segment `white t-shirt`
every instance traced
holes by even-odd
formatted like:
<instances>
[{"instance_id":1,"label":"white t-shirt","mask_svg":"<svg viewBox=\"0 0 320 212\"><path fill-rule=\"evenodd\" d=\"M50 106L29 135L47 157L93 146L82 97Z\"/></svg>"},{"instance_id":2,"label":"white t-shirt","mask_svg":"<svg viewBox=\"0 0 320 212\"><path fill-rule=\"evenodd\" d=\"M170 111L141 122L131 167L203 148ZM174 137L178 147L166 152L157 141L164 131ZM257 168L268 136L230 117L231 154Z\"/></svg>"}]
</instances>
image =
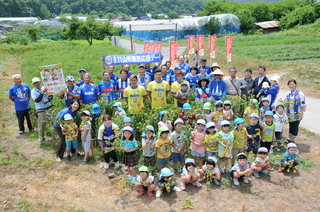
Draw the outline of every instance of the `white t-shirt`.
<instances>
[{"instance_id":1,"label":"white t-shirt","mask_svg":"<svg viewBox=\"0 0 320 212\"><path fill-rule=\"evenodd\" d=\"M145 180L147 181L142 181L142 178L138 175L136 179L137 182L140 183L152 183L154 180L154 176L148 175L147 179Z\"/></svg>"},{"instance_id":2,"label":"white t-shirt","mask_svg":"<svg viewBox=\"0 0 320 212\"><path fill-rule=\"evenodd\" d=\"M237 162L232 168L231 170L238 171L238 169L241 173L242 172L250 168L250 167L248 163L243 167L241 167Z\"/></svg>"},{"instance_id":3,"label":"white t-shirt","mask_svg":"<svg viewBox=\"0 0 320 212\"><path fill-rule=\"evenodd\" d=\"M118 115L123 117L124 119L126 116L126 112L123 110L119 112L117 110L115 114L116 115Z\"/></svg>"},{"instance_id":4,"label":"white t-shirt","mask_svg":"<svg viewBox=\"0 0 320 212\"><path fill-rule=\"evenodd\" d=\"M205 117L207 122L212 122L212 118L213 112L208 113L210 114L205 113Z\"/></svg>"},{"instance_id":5,"label":"white t-shirt","mask_svg":"<svg viewBox=\"0 0 320 212\"><path fill-rule=\"evenodd\" d=\"M256 163L262 164L266 164L266 163L269 159L269 158L267 155L265 159L263 159L259 157L258 157L253 161L252 166L252 167L256 165Z\"/></svg>"},{"instance_id":6,"label":"white t-shirt","mask_svg":"<svg viewBox=\"0 0 320 212\"><path fill-rule=\"evenodd\" d=\"M273 121L276 125L275 133L276 132L282 132L285 121L289 120L288 119L287 115L284 113L283 115L279 115L277 112L275 115L274 113L274 117Z\"/></svg>"},{"instance_id":7,"label":"white t-shirt","mask_svg":"<svg viewBox=\"0 0 320 212\"><path fill-rule=\"evenodd\" d=\"M216 174L219 173L219 170L217 166L216 165L212 171L212 174ZM202 169L208 169L206 165L203 165Z\"/></svg>"}]
</instances>

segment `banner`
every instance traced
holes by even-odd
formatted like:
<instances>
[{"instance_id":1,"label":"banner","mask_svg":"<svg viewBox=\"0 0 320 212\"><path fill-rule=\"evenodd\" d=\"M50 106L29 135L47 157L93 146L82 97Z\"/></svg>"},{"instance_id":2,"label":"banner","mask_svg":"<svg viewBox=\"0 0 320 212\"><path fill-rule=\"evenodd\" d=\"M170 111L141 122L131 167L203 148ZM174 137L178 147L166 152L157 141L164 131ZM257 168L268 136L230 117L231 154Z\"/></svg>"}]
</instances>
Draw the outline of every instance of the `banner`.
<instances>
[{"instance_id":1,"label":"banner","mask_svg":"<svg viewBox=\"0 0 320 212\"><path fill-rule=\"evenodd\" d=\"M40 67L40 72L41 78L45 88L47 88L47 95L57 94L64 89L65 89L66 85L65 83L64 76L61 64L52 64L54 65L49 65Z\"/></svg>"},{"instance_id":2,"label":"banner","mask_svg":"<svg viewBox=\"0 0 320 212\"><path fill-rule=\"evenodd\" d=\"M145 42L144 45L144 51L143 52L144 54L149 52L150 44L149 42Z\"/></svg>"},{"instance_id":3,"label":"banner","mask_svg":"<svg viewBox=\"0 0 320 212\"><path fill-rule=\"evenodd\" d=\"M232 47L233 37L229 36L231 37L226 37L226 50L227 62L231 62L232 54Z\"/></svg>"},{"instance_id":4,"label":"banner","mask_svg":"<svg viewBox=\"0 0 320 212\"><path fill-rule=\"evenodd\" d=\"M153 43L151 43L151 48L150 53L154 53L157 46L157 44Z\"/></svg>"},{"instance_id":5,"label":"banner","mask_svg":"<svg viewBox=\"0 0 320 212\"><path fill-rule=\"evenodd\" d=\"M216 44L216 38L218 37L214 36L210 36L209 39L210 53L210 58L215 58Z\"/></svg>"},{"instance_id":6,"label":"banner","mask_svg":"<svg viewBox=\"0 0 320 212\"><path fill-rule=\"evenodd\" d=\"M136 53L136 45L135 41L132 41L133 52Z\"/></svg>"},{"instance_id":7,"label":"banner","mask_svg":"<svg viewBox=\"0 0 320 212\"><path fill-rule=\"evenodd\" d=\"M194 54L194 37L196 36L192 35L190 36L188 36L188 50L189 54Z\"/></svg>"},{"instance_id":8,"label":"banner","mask_svg":"<svg viewBox=\"0 0 320 212\"><path fill-rule=\"evenodd\" d=\"M200 56L204 56L204 35L198 35L198 48L199 54Z\"/></svg>"},{"instance_id":9,"label":"banner","mask_svg":"<svg viewBox=\"0 0 320 212\"><path fill-rule=\"evenodd\" d=\"M105 55L103 56L104 62L107 65L112 65L131 64L152 63L159 62L161 61L161 53L157 52L158 53L135 54L127 55Z\"/></svg>"},{"instance_id":10,"label":"banner","mask_svg":"<svg viewBox=\"0 0 320 212\"><path fill-rule=\"evenodd\" d=\"M175 42L170 42L169 45L169 55L170 53L169 59L172 64L173 67L176 63L177 57L177 43Z\"/></svg>"},{"instance_id":11,"label":"banner","mask_svg":"<svg viewBox=\"0 0 320 212\"><path fill-rule=\"evenodd\" d=\"M162 42L157 42L157 52L162 52Z\"/></svg>"}]
</instances>

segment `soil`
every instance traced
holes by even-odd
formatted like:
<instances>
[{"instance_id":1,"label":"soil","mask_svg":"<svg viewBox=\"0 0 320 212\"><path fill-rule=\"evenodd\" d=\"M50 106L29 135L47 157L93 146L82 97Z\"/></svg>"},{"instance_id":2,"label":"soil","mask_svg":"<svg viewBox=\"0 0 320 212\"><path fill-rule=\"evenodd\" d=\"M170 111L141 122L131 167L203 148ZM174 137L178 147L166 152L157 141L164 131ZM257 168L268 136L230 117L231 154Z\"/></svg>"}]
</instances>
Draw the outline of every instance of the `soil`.
<instances>
[{"instance_id":1,"label":"soil","mask_svg":"<svg viewBox=\"0 0 320 212\"><path fill-rule=\"evenodd\" d=\"M122 170L115 170L111 167L107 172L103 167L103 162L97 162L93 164L81 165L82 160L73 157L71 162L64 160L56 162L54 156L54 151L41 148L37 139L31 140L27 134L19 135L12 102L6 101L0 106L1 114L1 128L0 170L2 174L0 181L0 207L5 211L148 211L181 211L181 207L189 198L192 202L195 211L320 211L318 180L320 176L318 165L310 170L301 170L297 173L279 173L275 170L279 167L278 163L272 164L272 169L268 175L263 175L258 179L251 176L249 185L242 182L240 186L235 186L224 173L222 186L211 185L208 189L204 184L202 188L197 188L192 185L187 185L187 190L178 193L174 192L169 194L165 193L161 198L149 197L146 194L142 197L137 197L137 193L134 189L122 187L116 184L124 182L117 177L126 178L127 173ZM300 157L318 164L320 161L320 148L317 137L308 133L301 132L297 140ZM2 86L9 88L12 83L11 76L20 71L14 58L8 60L7 70L8 76L4 76L1 80ZM9 156L15 163L4 165L3 158ZM115 178L111 179L107 176L113 171ZM175 176L179 186L181 177ZM23 169L24 163L30 164ZM283 135L287 135L287 126ZM17 162L14 158L20 158ZM21 203L31 203L25 205Z\"/></svg>"}]
</instances>

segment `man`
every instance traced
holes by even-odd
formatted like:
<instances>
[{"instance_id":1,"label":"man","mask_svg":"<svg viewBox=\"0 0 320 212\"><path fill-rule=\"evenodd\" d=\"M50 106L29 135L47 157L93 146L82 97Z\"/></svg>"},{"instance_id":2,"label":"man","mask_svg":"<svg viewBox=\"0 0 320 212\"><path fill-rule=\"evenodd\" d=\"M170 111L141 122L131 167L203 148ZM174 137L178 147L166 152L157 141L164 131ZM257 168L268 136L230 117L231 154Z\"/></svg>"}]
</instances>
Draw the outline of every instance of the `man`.
<instances>
[{"instance_id":1,"label":"man","mask_svg":"<svg viewBox=\"0 0 320 212\"><path fill-rule=\"evenodd\" d=\"M214 75L215 79L215 80L210 81L208 88L209 88L209 98L213 98L216 100L221 100L225 98L227 89L226 83L220 78L223 76L224 76L224 74L220 69L216 69L215 71L210 74L210 75Z\"/></svg>"},{"instance_id":2,"label":"man","mask_svg":"<svg viewBox=\"0 0 320 212\"><path fill-rule=\"evenodd\" d=\"M181 87L182 82L183 83L187 83L188 87L190 87L189 84L190 83L186 81L183 76L183 72L180 69L176 68L175 71L177 81L174 82L171 86L171 92L174 98L174 106L177 107L178 107L178 101L184 101L188 100L189 97L179 97L178 92Z\"/></svg>"},{"instance_id":3,"label":"man","mask_svg":"<svg viewBox=\"0 0 320 212\"><path fill-rule=\"evenodd\" d=\"M198 65L198 69L199 71L201 66L205 66L206 68L206 73L209 74L211 73L211 69L210 66L209 66L205 63L207 62L206 58L201 58L200 63L199 67Z\"/></svg>"},{"instance_id":4,"label":"man","mask_svg":"<svg viewBox=\"0 0 320 212\"><path fill-rule=\"evenodd\" d=\"M129 78L132 74L135 74L131 71L130 70L130 66L128 64L124 64L126 65L123 65L123 69L127 71L128 72L127 76L128 80Z\"/></svg>"},{"instance_id":5,"label":"man","mask_svg":"<svg viewBox=\"0 0 320 212\"><path fill-rule=\"evenodd\" d=\"M15 112L16 110L16 115L18 119L19 129L19 134L23 134L25 129L24 126L24 118L26 118L28 127L30 132L34 131L33 130L33 126L31 121L30 112L30 102L29 102L31 90L27 84L22 83L22 80L21 75L17 74L12 76L12 78L15 84L10 87L8 91L8 96L11 101L14 102Z\"/></svg>"},{"instance_id":6,"label":"man","mask_svg":"<svg viewBox=\"0 0 320 212\"><path fill-rule=\"evenodd\" d=\"M171 78L171 74L168 72L169 68L165 65L161 65L162 80L167 81L170 85Z\"/></svg>"},{"instance_id":7,"label":"man","mask_svg":"<svg viewBox=\"0 0 320 212\"><path fill-rule=\"evenodd\" d=\"M241 78L240 81L241 97L244 98L249 97L247 96L251 95L251 92L253 84L252 72L253 71L249 68L245 70L245 77Z\"/></svg>"},{"instance_id":8,"label":"man","mask_svg":"<svg viewBox=\"0 0 320 212\"><path fill-rule=\"evenodd\" d=\"M98 92L97 86L90 82L91 80L90 75L86 73L83 76L84 85L83 83L81 87L80 85L80 95L83 104L93 104L99 99Z\"/></svg>"},{"instance_id":9,"label":"man","mask_svg":"<svg viewBox=\"0 0 320 212\"><path fill-rule=\"evenodd\" d=\"M114 94L115 86L115 81L111 79L110 73L108 71L104 71L103 76L103 81L101 81L98 85L98 91L101 99L102 98L103 98L107 104L111 101L115 101L115 92Z\"/></svg>"},{"instance_id":10,"label":"man","mask_svg":"<svg viewBox=\"0 0 320 212\"><path fill-rule=\"evenodd\" d=\"M185 59L184 56L179 56L179 63L175 65L177 66L174 66L178 68L183 72L184 76L186 76L186 74L190 73L190 65L187 63L185 63Z\"/></svg>"},{"instance_id":11,"label":"man","mask_svg":"<svg viewBox=\"0 0 320 212\"><path fill-rule=\"evenodd\" d=\"M124 92L124 98L125 100L128 104L128 110L130 114L136 114L140 112L144 106L144 102L146 101L147 95L146 90L143 86L139 85L138 84L138 80L137 75L134 74L130 76L130 86L125 89Z\"/></svg>"},{"instance_id":12,"label":"man","mask_svg":"<svg viewBox=\"0 0 320 212\"><path fill-rule=\"evenodd\" d=\"M117 94L117 98L119 99L123 99L124 89L128 87L130 82L129 83L129 78L127 77L128 73L128 71L124 69L123 68L120 72L120 77L116 82L115 91L116 89Z\"/></svg>"},{"instance_id":13,"label":"man","mask_svg":"<svg viewBox=\"0 0 320 212\"><path fill-rule=\"evenodd\" d=\"M170 86L168 82L162 80L161 71L160 69L156 69L154 72L155 81L153 81L150 83L149 83L147 91L152 103L152 108L159 108L165 106L167 103L166 99L167 95L170 90Z\"/></svg>"},{"instance_id":14,"label":"man","mask_svg":"<svg viewBox=\"0 0 320 212\"><path fill-rule=\"evenodd\" d=\"M147 88L148 84L152 81L151 80L150 76L145 73L145 66L143 65L139 65L138 68L139 75L138 73L137 77L138 81L138 85L140 85L144 87L145 88Z\"/></svg>"},{"instance_id":15,"label":"man","mask_svg":"<svg viewBox=\"0 0 320 212\"><path fill-rule=\"evenodd\" d=\"M266 68L265 66L261 66L258 68L259 76L258 76L254 79L252 91L255 96L259 93L259 91L262 87L263 82L268 82L268 83L270 87L270 83L267 77L266 76Z\"/></svg>"},{"instance_id":16,"label":"man","mask_svg":"<svg viewBox=\"0 0 320 212\"><path fill-rule=\"evenodd\" d=\"M240 96L240 79L237 77L236 76L237 71L236 68L233 67L229 69L229 75L230 77L225 79L225 80L227 87L227 95L234 96Z\"/></svg>"},{"instance_id":17,"label":"man","mask_svg":"<svg viewBox=\"0 0 320 212\"><path fill-rule=\"evenodd\" d=\"M74 78L71 76L67 76L66 81L67 81L67 85L65 89L60 92L60 99L65 99L65 103L68 108L73 99L80 99L80 89L79 87L75 85Z\"/></svg>"},{"instance_id":18,"label":"man","mask_svg":"<svg viewBox=\"0 0 320 212\"><path fill-rule=\"evenodd\" d=\"M108 70L107 70L106 65L102 56L102 60L103 74L104 72L104 71L108 71L110 74L110 79L115 80L113 81L117 81L118 79L118 75L114 73L115 68L114 65L110 65L108 66Z\"/></svg>"},{"instance_id":19,"label":"man","mask_svg":"<svg viewBox=\"0 0 320 212\"><path fill-rule=\"evenodd\" d=\"M79 78L76 82L76 85L79 87L84 84L83 76L86 72L86 69L83 69L83 68L79 70L80 80Z\"/></svg>"},{"instance_id":20,"label":"man","mask_svg":"<svg viewBox=\"0 0 320 212\"><path fill-rule=\"evenodd\" d=\"M52 106L50 102L54 96L50 95L46 95L47 89L48 88L41 87L40 80L38 77L36 77L32 79L32 83L34 87L31 91L31 96L33 100L35 103L35 107L37 115L38 126L39 142L41 142L45 141L44 135L46 122L46 110L50 108Z\"/></svg>"},{"instance_id":21,"label":"man","mask_svg":"<svg viewBox=\"0 0 320 212\"><path fill-rule=\"evenodd\" d=\"M144 68L145 66L145 71L148 76L150 76L151 81L155 80L154 79L154 71L159 67L156 65L152 67L151 67L150 63L145 63Z\"/></svg>"}]
</instances>

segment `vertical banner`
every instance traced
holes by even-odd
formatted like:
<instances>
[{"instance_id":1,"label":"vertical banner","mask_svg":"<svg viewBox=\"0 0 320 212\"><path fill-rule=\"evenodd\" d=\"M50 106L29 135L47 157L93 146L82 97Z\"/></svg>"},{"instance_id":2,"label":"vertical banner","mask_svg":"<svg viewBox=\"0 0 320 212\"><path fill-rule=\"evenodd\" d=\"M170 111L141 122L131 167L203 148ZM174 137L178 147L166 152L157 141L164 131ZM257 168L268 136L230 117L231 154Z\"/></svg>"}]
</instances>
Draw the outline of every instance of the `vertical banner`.
<instances>
[{"instance_id":1,"label":"vertical banner","mask_svg":"<svg viewBox=\"0 0 320 212\"><path fill-rule=\"evenodd\" d=\"M227 62L231 62L232 58L231 60L232 56L232 49L233 37L229 36L231 37L226 37L226 50Z\"/></svg>"},{"instance_id":2,"label":"vertical banner","mask_svg":"<svg viewBox=\"0 0 320 212\"><path fill-rule=\"evenodd\" d=\"M189 54L194 54L194 38L195 36L194 35L190 35L189 37L188 35L188 50Z\"/></svg>"},{"instance_id":3,"label":"vertical banner","mask_svg":"<svg viewBox=\"0 0 320 212\"><path fill-rule=\"evenodd\" d=\"M215 58L216 44L216 38L218 37L214 36L210 36L209 39L210 53L210 58Z\"/></svg>"},{"instance_id":4,"label":"vertical banner","mask_svg":"<svg viewBox=\"0 0 320 212\"><path fill-rule=\"evenodd\" d=\"M48 89L47 94L48 95L55 94L59 94L61 90L65 89L66 85L65 84L64 76L61 64L52 64L54 65L49 65L40 67L40 73L44 86Z\"/></svg>"},{"instance_id":5,"label":"vertical banner","mask_svg":"<svg viewBox=\"0 0 320 212\"><path fill-rule=\"evenodd\" d=\"M145 42L144 45L144 52L142 53L148 53L149 52L150 44L149 42Z\"/></svg>"},{"instance_id":6,"label":"vertical banner","mask_svg":"<svg viewBox=\"0 0 320 212\"><path fill-rule=\"evenodd\" d=\"M153 43L151 43L151 48L150 53L154 53L157 46L157 44Z\"/></svg>"},{"instance_id":7,"label":"vertical banner","mask_svg":"<svg viewBox=\"0 0 320 212\"><path fill-rule=\"evenodd\" d=\"M132 45L134 53L136 54L136 45L135 41L132 41Z\"/></svg>"},{"instance_id":8,"label":"vertical banner","mask_svg":"<svg viewBox=\"0 0 320 212\"><path fill-rule=\"evenodd\" d=\"M177 57L177 43L175 42L170 42L169 45L169 49L170 57L169 59L172 64L172 67L174 67L176 63Z\"/></svg>"},{"instance_id":9,"label":"vertical banner","mask_svg":"<svg viewBox=\"0 0 320 212\"><path fill-rule=\"evenodd\" d=\"M199 54L200 56L204 56L204 35L198 35L198 48Z\"/></svg>"},{"instance_id":10,"label":"vertical banner","mask_svg":"<svg viewBox=\"0 0 320 212\"><path fill-rule=\"evenodd\" d=\"M157 42L157 52L162 52L162 42Z\"/></svg>"}]
</instances>

